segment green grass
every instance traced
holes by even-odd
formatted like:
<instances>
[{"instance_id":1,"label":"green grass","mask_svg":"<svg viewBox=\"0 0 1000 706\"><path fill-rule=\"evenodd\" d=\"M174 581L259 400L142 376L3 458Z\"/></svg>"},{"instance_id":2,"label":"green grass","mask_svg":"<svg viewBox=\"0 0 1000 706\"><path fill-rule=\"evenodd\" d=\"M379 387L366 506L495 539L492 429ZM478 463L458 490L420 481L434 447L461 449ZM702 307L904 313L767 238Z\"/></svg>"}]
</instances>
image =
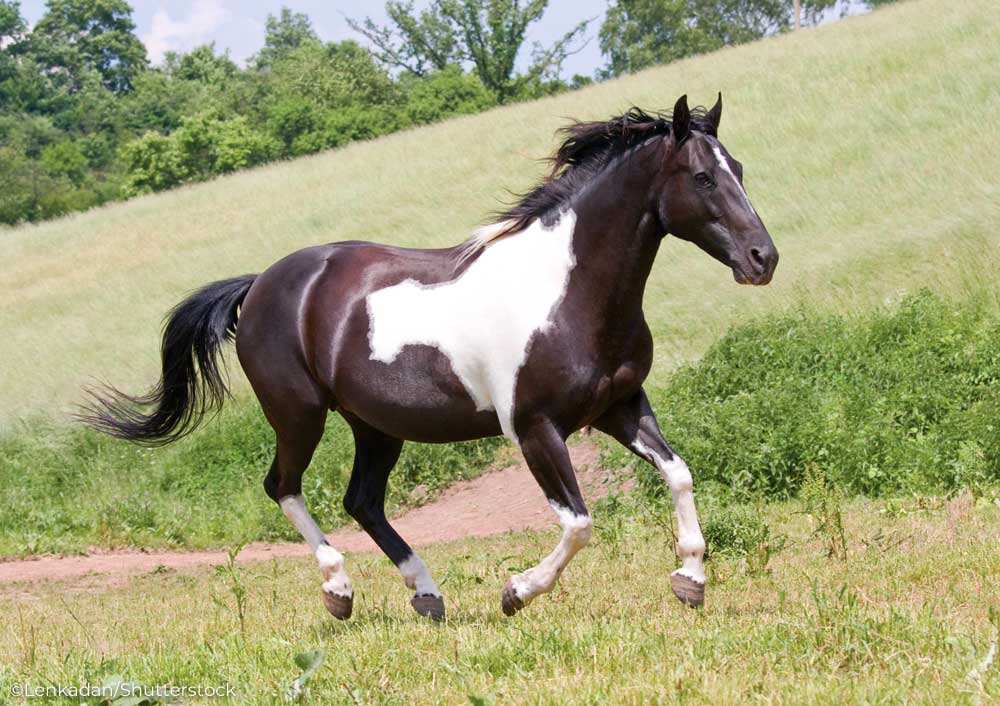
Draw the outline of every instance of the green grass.
<instances>
[{"instance_id":1,"label":"green grass","mask_svg":"<svg viewBox=\"0 0 1000 706\"><path fill-rule=\"evenodd\" d=\"M668 107L684 92L695 102L711 102L719 89L724 93L723 141L745 165L748 190L782 254L774 284L761 290L736 287L728 271L688 244L672 241L663 249L647 293L646 308L658 345L653 381L661 380L677 362L695 358L735 322L806 301L832 311L855 311L925 286L951 295L1000 284L994 261L1000 222L1000 94L996 91L1000 22L992 0L915 0L829 26L728 49L557 97L448 122L47 223L0 231L0 299L0 419L5 423L39 410L58 419L79 396L79 386L94 376L136 389L155 379L160 317L188 290L214 279L263 269L292 250L317 243L358 238L412 245L442 245L458 242L504 198L505 189L525 189L543 169L536 160L553 151L553 131L569 117L600 119L636 103L647 108Z\"/></svg>"},{"instance_id":2,"label":"green grass","mask_svg":"<svg viewBox=\"0 0 1000 706\"><path fill-rule=\"evenodd\" d=\"M81 552L90 547L155 547L195 548L259 540L299 541L301 537L263 491L262 481L274 455L273 433L256 407L246 404L229 407L204 431L169 447L151 451L84 430L64 431L45 418L0 434L0 483L6 490L0 506L0 556ZM405 445L386 498L390 512L407 505L409 492L420 484L432 495L454 480L475 476L493 460L504 443L499 438L454 445ZM302 484L313 515L324 528L333 528L350 521L341 504L350 476L354 451L353 438L347 425L339 416L330 416L325 437Z\"/></svg>"},{"instance_id":3,"label":"green grass","mask_svg":"<svg viewBox=\"0 0 1000 706\"><path fill-rule=\"evenodd\" d=\"M3 588L10 601L0 617L0 691L6 694L11 683L53 684L100 683L115 673L144 685L233 684L241 704L281 704L299 671L294 656L317 649L324 657L300 701L309 704L604 704L608 703L983 704L1000 700L1000 670L995 662L980 670L997 635L995 580L1000 571L1000 506L965 495L949 500L926 498L887 503L855 502L845 509L848 561L829 559L800 503L774 504L758 515L785 543L762 574L752 576L742 559L720 551L709 563L708 603L702 612L684 608L671 596L667 576L674 565L670 532L646 514L623 511L612 502L597 508L595 539L572 563L554 593L540 598L512 620L499 610L499 591L509 572L533 563L557 541L555 533L522 533L431 548L424 553L446 596L450 619L444 626L427 623L410 610L407 591L390 563L379 555L352 555L347 562L357 589L354 618L345 624L333 621L320 605L318 572L307 558L188 574L155 572L114 588L59 583ZM243 629L237 605L237 594L243 606Z\"/></svg>"}]
</instances>

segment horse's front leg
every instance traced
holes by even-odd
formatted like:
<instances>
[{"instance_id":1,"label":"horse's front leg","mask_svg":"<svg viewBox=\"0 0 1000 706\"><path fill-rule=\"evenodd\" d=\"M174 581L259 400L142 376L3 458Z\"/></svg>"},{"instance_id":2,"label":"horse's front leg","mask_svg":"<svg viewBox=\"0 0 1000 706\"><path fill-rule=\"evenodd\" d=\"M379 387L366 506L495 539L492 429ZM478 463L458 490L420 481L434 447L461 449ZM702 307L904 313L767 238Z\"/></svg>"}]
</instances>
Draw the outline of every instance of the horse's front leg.
<instances>
[{"instance_id":1,"label":"horse's front leg","mask_svg":"<svg viewBox=\"0 0 1000 706\"><path fill-rule=\"evenodd\" d=\"M703 566L705 543L701 532L694 502L692 477L685 461L671 449L663 437L644 391L640 389L636 394L610 408L593 426L610 435L659 470L671 490L678 522L678 552L683 565L671 574L672 590L679 600L692 607L702 606L704 600L705 578Z\"/></svg>"},{"instance_id":2,"label":"horse's front leg","mask_svg":"<svg viewBox=\"0 0 1000 706\"><path fill-rule=\"evenodd\" d=\"M560 542L552 553L535 566L510 578L503 590L502 599L502 612L511 617L538 595L551 591L563 571L577 552L589 543L592 527L592 520L584 503L565 442L565 438L548 419L540 419L519 435L519 442L526 461L534 477L541 487L560 522L563 532Z\"/></svg>"}]
</instances>

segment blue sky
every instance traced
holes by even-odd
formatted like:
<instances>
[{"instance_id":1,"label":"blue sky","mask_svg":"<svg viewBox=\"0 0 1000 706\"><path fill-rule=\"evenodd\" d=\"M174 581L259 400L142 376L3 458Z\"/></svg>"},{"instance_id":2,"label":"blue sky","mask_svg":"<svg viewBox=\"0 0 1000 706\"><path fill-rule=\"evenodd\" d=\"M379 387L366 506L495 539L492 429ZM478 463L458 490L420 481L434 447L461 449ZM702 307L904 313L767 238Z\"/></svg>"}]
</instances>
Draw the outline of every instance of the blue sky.
<instances>
[{"instance_id":1,"label":"blue sky","mask_svg":"<svg viewBox=\"0 0 1000 706\"><path fill-rule=\"evenodd\" d=\"M277 14L282 4L308 15L320 36L325 40L363 39L349 28L345 19L370 16L377 21L384 21L384 3L380 0L204 0L132 0L137 31L155 64L167 50L184 51L214 40L218 49L228 48L232 57L241 63L262 47L265 21L268 14ZM535 40L547 44L556 40L583 18L597 17L588 30L587 37L590 41L583 50L567 59L563 73L567 77L575 73L590 75L603 63L597 43L596 34L606 6L606 0L551 0L542 20L531 28L526 48ZM33 25L44 13L45 0L21 0L22 13ZM522 62L529 58L527 50L521 58ZM418 7L427 3L417 0Z\"/></svg>"}]
</instances>

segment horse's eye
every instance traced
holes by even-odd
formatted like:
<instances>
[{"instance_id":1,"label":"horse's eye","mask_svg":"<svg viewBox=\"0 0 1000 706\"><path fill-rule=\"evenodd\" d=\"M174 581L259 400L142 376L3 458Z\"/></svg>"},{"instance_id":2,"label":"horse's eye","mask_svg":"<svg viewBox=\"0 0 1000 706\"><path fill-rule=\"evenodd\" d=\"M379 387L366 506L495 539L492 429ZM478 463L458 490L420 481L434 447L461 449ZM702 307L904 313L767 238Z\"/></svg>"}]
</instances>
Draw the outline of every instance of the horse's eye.
<instances>
[{"instance_id":1,"label":"horse's eye","mask_svg":"<svg viewBox=\"0 0 1000 706\"><path fill-rule=\"evenodd\" d=\"M699 172L694 177L696 182L700 187L705 188L710 188L714 186L714 182L710 175L705 172Z\"/></svg>"}]
</instances>

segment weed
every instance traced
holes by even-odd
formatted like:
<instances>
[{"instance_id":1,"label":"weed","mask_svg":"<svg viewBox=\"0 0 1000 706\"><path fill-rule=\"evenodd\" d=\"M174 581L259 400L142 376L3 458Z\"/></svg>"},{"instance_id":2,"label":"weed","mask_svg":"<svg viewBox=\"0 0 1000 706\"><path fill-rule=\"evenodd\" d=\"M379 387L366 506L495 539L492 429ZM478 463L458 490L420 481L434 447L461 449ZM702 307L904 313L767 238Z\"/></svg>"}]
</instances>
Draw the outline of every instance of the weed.
<instances>
[{"instance_id":1,"label":"weed","mask_svg":"<svg viewBox=\"0 0 1000 706\"><path fill-rule=\"evenodd\" d=\"M238 618L241 635L246 636L246 622L248 595L248 588L244 582L240 565L235 560L244 545L241 544L228 550L225 564L216 567L217 574L224 579L227 590L233 599L235 612ZM220 608L227 609L227 604L213 593L213 599Z\"/></svg>"},{"instance_id":2,"label":"weed","mask_svg":"<svg viewBox=\"0 0 1000 706\"><path fill-rule=\"evenodd\" d=\"M764 520L759 508L744 506L732 506L718 509L710 513L703 531L709 556L727 556L743 560L749 576L762 576L768 572L768 564L774 556L784 549L786 538L782 535L773 534L770 527Z\"/></svg>"},{"instance_id":3,"label":"weed","mask_svg":"<svg viewBox=\"0 0 1000 706\"><path fill-rule=\"evenodd\" d=\"M827 556L842 561L847 561L847 541L843 521L843 511L844 495L841 489L828 483L825 476L817 464L808 464L806 469L801 491L801 496L806 513L810 515L815 524L814 533L824 540Z\"/></svg>"}]
</instances>

